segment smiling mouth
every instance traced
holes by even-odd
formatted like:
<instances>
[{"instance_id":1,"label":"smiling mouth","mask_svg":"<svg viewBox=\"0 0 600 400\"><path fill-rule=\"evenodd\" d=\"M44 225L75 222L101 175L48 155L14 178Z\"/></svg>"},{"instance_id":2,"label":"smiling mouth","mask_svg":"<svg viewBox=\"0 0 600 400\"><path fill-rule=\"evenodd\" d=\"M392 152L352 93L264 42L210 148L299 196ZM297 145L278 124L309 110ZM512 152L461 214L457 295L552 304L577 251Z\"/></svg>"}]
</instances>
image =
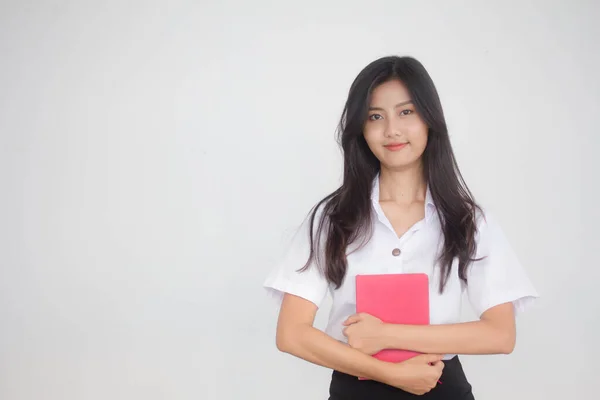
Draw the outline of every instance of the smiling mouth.
<instances>
[{"instance_id":1,"label":"smiling mouth","mask_svg":"<svg viewBox=\"0 0 600 400\"><path fill-rule=\"evenodd\" d=\"M396 144L391 144L384 146L387 149L391 151L396 151L401 149L405 147L408 143L394 143Z\"/></svg>"}]
</instances>

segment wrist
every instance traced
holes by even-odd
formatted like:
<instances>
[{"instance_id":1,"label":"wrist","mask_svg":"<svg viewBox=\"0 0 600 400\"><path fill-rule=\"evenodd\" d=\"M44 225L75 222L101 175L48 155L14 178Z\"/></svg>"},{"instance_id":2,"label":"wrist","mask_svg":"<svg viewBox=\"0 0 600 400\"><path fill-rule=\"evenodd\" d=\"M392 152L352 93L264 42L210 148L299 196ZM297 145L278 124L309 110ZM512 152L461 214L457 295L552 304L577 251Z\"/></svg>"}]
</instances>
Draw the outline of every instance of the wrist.
<instances>
[{"instance_id":1,"label":"wrist","mask_svg":"<svg viewBox=\"0 0 600 400\"><path fill-rule=\"evenodd\" d=\"M406 371L405 366L401 363L382 362L382 370L381 375L379 381L383 383L391 386L398 387L403 386L406 379Z\"/></svg>"},{"instance_id":2,"label":"wrist","mask_svg":"<svg viewBox=\"0 0 600 400\"><path fill-rule=\"evenodd\" d=\"M385 384L391 385L394 379L396 374L394 372L393 364L389 362L383 361L378 360L378 365L374 371L376 376L373 377L374 380L381 382Z\"/></svg>"},{"instance_id":3,"label":"wrist","mask_svg":"<svg viewBox=\"0 0 600 400\"><path fill-rule=\"evenodd\" d=\"M398 345L397 325L384 323L381 328L380 339L383 349L399 349L402 347Z\"/></svg>"}]
</instances>

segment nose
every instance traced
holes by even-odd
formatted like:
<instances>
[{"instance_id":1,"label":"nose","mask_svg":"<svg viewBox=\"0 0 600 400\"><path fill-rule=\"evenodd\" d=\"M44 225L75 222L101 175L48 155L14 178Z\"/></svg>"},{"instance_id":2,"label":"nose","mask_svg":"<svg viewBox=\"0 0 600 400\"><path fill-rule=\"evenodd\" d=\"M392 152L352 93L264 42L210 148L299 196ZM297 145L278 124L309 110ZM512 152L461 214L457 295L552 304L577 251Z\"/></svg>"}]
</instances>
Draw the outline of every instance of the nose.
<instances>
[{"instance_id":1,"label":"nose","mask_svg":"<svg viewBox=\"0 0 600 400\"><path fill-rule=\"evenodd\" d=\"M388 137L400 136L401 134L401 125L399 120L398 122L398 117L394 116L392 118L388 118L386 127L385 132L385 136Z\"/></svg>"}]
</instances>

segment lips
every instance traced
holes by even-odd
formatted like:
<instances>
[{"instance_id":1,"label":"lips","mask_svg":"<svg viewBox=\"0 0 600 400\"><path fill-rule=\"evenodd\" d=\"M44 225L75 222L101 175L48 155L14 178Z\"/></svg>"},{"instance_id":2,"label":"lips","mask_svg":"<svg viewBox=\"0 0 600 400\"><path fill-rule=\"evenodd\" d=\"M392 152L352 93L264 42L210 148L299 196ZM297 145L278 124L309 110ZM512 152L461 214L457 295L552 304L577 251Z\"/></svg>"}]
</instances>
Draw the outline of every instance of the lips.
<instances>
[{"instance_id":1,"label":"lips","mask_svg":"<svg viewBox=\"0 0 600 400\"><path fill-rule=\"evenodd\" d=\"M392 151L396 151L400 150L405 147L408 143L391 143L393 144L385 145L384 147L389 150Z\"/></svg>"}]
</instances>

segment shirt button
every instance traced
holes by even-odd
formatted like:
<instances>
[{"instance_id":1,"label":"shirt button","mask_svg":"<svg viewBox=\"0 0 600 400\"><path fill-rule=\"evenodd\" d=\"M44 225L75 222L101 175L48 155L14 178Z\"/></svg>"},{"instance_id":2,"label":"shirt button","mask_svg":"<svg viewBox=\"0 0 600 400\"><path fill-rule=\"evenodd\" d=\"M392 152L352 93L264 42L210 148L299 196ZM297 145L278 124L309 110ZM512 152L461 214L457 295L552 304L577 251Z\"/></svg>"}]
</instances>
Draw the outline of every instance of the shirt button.
<instances>
[{"instance_id":1,"label":"shirt button","mask_svg":"<svg viewBox=\"0 0 600 400\"><path fill-rule=\"evenodd\" d=\"M396 257L400 255L401 253L400 249L396 248L394 250L393 248L392 255Z\"/></svg>"}]
</instances>

